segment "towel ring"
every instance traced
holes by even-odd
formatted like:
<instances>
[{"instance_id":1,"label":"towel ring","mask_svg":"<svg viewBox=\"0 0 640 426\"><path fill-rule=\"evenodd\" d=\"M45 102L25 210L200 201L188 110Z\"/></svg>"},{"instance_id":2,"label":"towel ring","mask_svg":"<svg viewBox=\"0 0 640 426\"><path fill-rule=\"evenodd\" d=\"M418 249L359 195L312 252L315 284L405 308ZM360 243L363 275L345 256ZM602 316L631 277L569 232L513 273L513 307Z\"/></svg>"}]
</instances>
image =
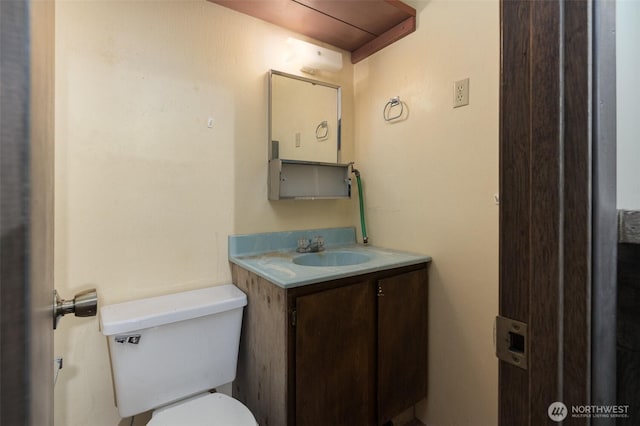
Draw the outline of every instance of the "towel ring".
<instances>
[{"instance_id":1,"label":"towel ring","mask_svg":"<svg viewBox=\"0 0 640 426\"><path fill-rule=\"evenodd\" d=\"M401 117L404 111L404 104L400 100L399 95L390 99L385 105L383 112L383 116L384 120L388 122L397 119ZM399 107L399 112L392 115L393 109Z\"/></svg>"},{"instance_id":2,"label":"towel ring","mask_svg":"<svg viewBox=\"0 0 640 426\"><path fill-rule=\"evenodd\" d=\"M321 140L326 140L328 137L328 131L329 133L328 124L326 120L320 123L316 128L315 135L316 133L316 139Z\"/></svg>"}]
</instances>

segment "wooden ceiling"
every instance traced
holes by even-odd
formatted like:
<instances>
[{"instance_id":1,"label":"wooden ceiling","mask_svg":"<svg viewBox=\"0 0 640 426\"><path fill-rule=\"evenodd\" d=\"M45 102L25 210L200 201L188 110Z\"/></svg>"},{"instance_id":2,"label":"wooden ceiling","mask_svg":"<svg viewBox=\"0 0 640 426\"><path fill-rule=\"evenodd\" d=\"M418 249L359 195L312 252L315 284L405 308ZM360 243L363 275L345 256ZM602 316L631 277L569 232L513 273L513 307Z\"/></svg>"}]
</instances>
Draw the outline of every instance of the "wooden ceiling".
<instances>
[{"instance_id":1,"label":"wooden ceiling","mask_svg":"<svg viewBox=\"0 0 640 426\"><path fill-rule=\"evenodd\" d=\"M356 63L416 30L416 10L399 0L208 0L210 1L288 29L351 52L351 62Z\"/></svg>"}]
</instances>

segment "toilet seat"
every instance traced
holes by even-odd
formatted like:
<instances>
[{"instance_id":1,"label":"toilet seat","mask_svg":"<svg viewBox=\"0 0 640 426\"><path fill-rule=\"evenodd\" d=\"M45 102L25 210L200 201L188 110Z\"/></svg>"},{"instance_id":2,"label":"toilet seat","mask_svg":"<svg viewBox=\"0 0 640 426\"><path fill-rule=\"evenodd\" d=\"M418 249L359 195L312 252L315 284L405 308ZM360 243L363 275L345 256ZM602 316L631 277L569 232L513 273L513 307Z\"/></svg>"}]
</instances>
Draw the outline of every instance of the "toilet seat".
<instances>
[{"instance_id":1,"label":"toilet seat","mask_svg":"<svg viewBox=\"0 0 640 426\"><path fill-rule=\"evenodd\" d=\"M190 399L185 402L176 404L154 412L152 418L147 425L158 426L257 426L255 419L247 407L242 404L241 402L221 393L210 393L202 396Z\"/></svg>"}]
</instances>

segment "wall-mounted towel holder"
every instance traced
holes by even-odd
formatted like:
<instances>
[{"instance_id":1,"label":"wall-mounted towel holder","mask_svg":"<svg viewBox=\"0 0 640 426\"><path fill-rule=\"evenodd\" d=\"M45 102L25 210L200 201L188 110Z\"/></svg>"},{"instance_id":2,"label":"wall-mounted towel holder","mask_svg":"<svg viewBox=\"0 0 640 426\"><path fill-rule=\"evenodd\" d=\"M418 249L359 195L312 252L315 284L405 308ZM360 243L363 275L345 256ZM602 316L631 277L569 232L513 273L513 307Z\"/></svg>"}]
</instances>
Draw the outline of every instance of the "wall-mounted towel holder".
<instances>
[{"instance_id":1,"label":"wall-mounted towel holder","mask_svg":"<svg viewBox=\"0 0 640 426\"><path fill-rule=\"evenodd\" d=\"M383 111L383 116L384 120L388 122L399 119L403 116L404 110L404 103L401 101L399 95L390 99L385 105Z\"/></svg>"},{"instance_id":2,"label":"wall-mounted towel holder","mask_svg":"<svg viewBox=\"0 0 640 426\"><path fill-rule=\"evenodd\" d=\"M329 128L328 127L328 122L324 119L316 128L315 134L317 140L322 141L328 139Z\"/></svg>"}]
</instances>

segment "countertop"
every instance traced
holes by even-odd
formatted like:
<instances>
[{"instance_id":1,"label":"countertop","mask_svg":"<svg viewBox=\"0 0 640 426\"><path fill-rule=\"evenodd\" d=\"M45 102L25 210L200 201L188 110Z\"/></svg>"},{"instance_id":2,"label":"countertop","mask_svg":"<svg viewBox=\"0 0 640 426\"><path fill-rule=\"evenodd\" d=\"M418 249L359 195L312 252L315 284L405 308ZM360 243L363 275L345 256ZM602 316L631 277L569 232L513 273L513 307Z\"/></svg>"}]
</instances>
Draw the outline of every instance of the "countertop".
<instances>
[{"instance_id":1,"label":"countertop","mask_svg":"<svg viewBox=\"0 0 640 426\"><path fill-rule=\"evenodd\" d=\"M280 287L289 288L390 269L431 262L430 256L400 251L368 245L356 244L355 235L355 228L333 228L325 229L229 236L229 261L257 274ZM303 254L295 252L298 238L312 238L321 235L325 241L325 250L318 255L337 251L366 254L371 258L364 263L342 266L306 266L294 264L292 259Z\"/></svg>"}]
</instances>

